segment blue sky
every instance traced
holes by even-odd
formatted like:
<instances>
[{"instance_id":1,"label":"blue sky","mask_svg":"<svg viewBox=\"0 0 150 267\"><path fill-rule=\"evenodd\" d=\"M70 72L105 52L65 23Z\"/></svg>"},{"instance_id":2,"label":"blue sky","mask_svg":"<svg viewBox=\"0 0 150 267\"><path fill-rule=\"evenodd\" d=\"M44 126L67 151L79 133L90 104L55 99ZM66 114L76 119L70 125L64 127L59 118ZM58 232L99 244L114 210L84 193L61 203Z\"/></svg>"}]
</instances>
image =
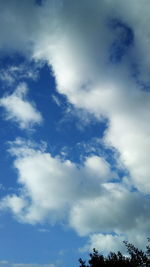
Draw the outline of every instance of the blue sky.
<instances>
[{"instance_id":1,"label":"blue sky","mask_svg":"<svg viewBox=\"0 0 150 267\"><path fill-rule=\"evenodd\" d=\"M149 215L150 197L150 167L149 163L150 147L150 95L149 86L150 62L149 58L150 42L149 18L150 10L150 4L148 0L125 1L121 0L83 1L58 0L52 1L0 0L0 25L1 29L0 48L0 149L0 193L0 267L77 267L79 257L85 258L91 250L95 247L104 253L120 250L124 253L123 240L127 240L139 247L143 248L149 235L150 219Z\"/></svg>"}]
</instances>

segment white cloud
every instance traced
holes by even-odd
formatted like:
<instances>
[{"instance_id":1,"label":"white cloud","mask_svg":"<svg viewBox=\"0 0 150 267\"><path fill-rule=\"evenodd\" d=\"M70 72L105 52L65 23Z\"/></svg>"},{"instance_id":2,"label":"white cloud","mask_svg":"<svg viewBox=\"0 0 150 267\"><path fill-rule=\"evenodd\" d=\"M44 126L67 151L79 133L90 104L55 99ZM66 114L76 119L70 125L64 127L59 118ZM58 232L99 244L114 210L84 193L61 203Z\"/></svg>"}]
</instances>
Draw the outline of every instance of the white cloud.
<instances>
[{"instance_id":1,"label":"white cloud","mask_svg":"<svg viewBox=\"0 0 150 267\"><path fill-rule=\"evenodd\" d=\"M139 91L139 89L135 87L134 83L130 82L127 87L122 84L118 84L115 80L115 86L109 85L108 83L100 84L96 88L92 88L89 92L81 92L81 94L75 94L76 100L76 104L85 108L91 111L99 118L102 114L106 116L109 120L108 128L105 132L104 140L107 146L117 149L120 154L120 158L119 159L121 162L128 170L130 172L131 178L130 182L139 190L146 193L150 193L150 178L149 180L150 167L148 161L150 150L150 140L149 136L150 130L149 121L150 97L149 93L144 91ZM128 87L133 89L128 90Z\"/></svg>"},{"instance_id":2,"label":"white cloud","mask_svg":"<svg viewBox=\"0 0 150 267\"><path fill-rule=\"evenodd\" d=\"M27 143L19 139L11 145L10 153L15 157L14 166L18 172L18 180L19 190L18 194L9 195L3 198L0 205L1 210L10 209L19 221L33 224L46 221L52 224L63 221L77 232L81 236L90 235L90 240L84 250L90 248L94 245L105 247L110 238L110 248L112 244L117 250L119 242L124 236L132 242L135 242L138 246L144 243L149 232L149 226L150 222L149 211L150 200L142 194L130 191L126 185L120 182L116 183L109 182L111 179L116 178L110 168L109 164L101 157L91 156L85 159L82 166L77 166L69 160L64 160L59 157L52 157L51 154L45 151L45 147L30 143ZM113 232L116 237L110 235L105 235ZM100 232L105 233L101 237ZM113 242L117 242L115 247ZM101 239L101 245L98 243Z\"/></svg>"},{"instance_id":3,"label":"white cloud","mask_svg":"<svg viewBox=\"0 0 150 267\"><path fill-rule=\"evenodd\" d=\"M130 192L122 186L116 183L114 184L110 184L106 183L108 184L103 185L106 190L102 191L103 193L97 197L94 197L91 199L82 200L77 203L74 206L71 212L70 220L70 224L75 228L80 235L85 235L89 234L93 232L97 232L101 231L107 233L113 232L119 235L125 233L130 237L130 233L133 233L135 239L136 234L140 233L143 235L148 234L148 227L150 220L148 212L149 208L149 199L145 198L145 199L137 193Z\"/></svg>"},{"instance_id":4,"label":"white cloud","mask_svg":"<svg viewBox=\"0 0 150 267\"><path fill-rule=\"evenodd\" d=\"M124 239L125 241L125 236L109 234L94 234L90 236L90 239L87 245L79 250L81 251L81 252L89 250L90 252L95 248L101 253L105 253L109 251L116 252L120 251L123 253L127 252L123 243Z\"/></svg>"},{"instance_id":5,"label":"white cloud","mask_svg":"<svg viewBox=\"0 0 150 267\"><path fill-rule=\"evenodd\" d=\"M4 97L0 99L0 106L4 108L6 112L5 115L5 119L10 120L17 122L22 129L29 128L36 124L41 124L42 120L42 117L39 111L38 112L34 104L26 99L27 91L28 89L26 84L25 83L21 83L12 94L4 96Z\"/></svg>"},{"instance_id":6,"label":"white cloud","mask_svg":"<svg viewBox=\"0 0 150 267\"><path fill-rule=\"evenodd\" d=\"M79 108L83 108L92 113L100 119L106 117L109 121L108 129L105 135L105 142L119 151L121 163L127 168L131 176L130 182L139 190L146 193L150 193L150 181L149 177L150 169L148 162L150 147L149 132L150 134L149 119L150 97L149 92L143 91L132 76L131 71L132 65L136 63L140 69L141 75L148 76L148 72L149 36L149 27L147 22L149 16L150 4L145 1L141 3L140 1L127 2L121 1L95 1L94 4L90 1L81 1L79 10L78 2L74 3L65 0L62 7L58 7L55 11L55 27L44 28L42 34L43 38L35 44L34 57L40 59L45 58L53 68L57 84L57 89L68 97L69 101ZM134 44L129 47L121 62L115 65L108 62L109 52L110 46L116 38L120 38L119 33L108 26L110 19L117 19L129 27L133 32ZM45 24L49 26L49 18L45 18ZM140 12L145 15L139 21ZM51 4L47 1L47 8Z\"/></svg>"},{"instance_id":7,"label":"white cloud","mask_svg":"<svg viewBox=\"0 0 150 267\"><path fill-rule=\"evenodd\" d=\"M1 48L7 45L14 44L15 48L25 52L30 50L30 54L33 58L41 60L45 59L52 66L56 80L57 89L68 97L69 101L78 107L83 108L93 113L100 119L104 117L108 118L110 123L105 139L108 144L116 148L120 154L120 159L129 171L132 179L131 183L140 190L148 194L150 189L149 178L149 164L147 164L147 159L150 152L149 127L149 109L150 97L148 92L143 92L134 79L131 74L132 64L137 65L140 71L140 78L143 81L149 77L149 27L148 23L149 17L150 4L145 0L143 2L139 1L96 1L81 1L79 10L78 2L65 0L59 1L54 5L50 1L46 1L45 6L37 8L31 0L30 4L25 2L25 11L23 10L18 1L14 1L9 8L7 4L1 2L3 17L2 15L0 24L4 29L8 28L8 37L3 33L1 39ZM133 45L129 47L121 62L115 65L108 62L110 46L116 38L120 38L120 31L113 30L109 24L109 19L117 19L129 27L133 30L134 41ZM28 22L24 19L28 11ZM11 15L8 20L7 14ZM30 29L27 35L27 28Z\"/></svg>"},{"instance_id":8,"label":"white cloud","mask_svg":"<svg viewBox=\"0 0 150 267\"><path fill-rule=\"evenodd\" d=\"M18 29L13 32L20 41L20 46L23 52L24 50L21 44L31 41L32 46L25 46L30 49L33 59L46 60L52 66L56 80L57 88L60 92L66 95L70 102L78 107L83 108L93 113L100 119L104 117L108 118L110 123L105 139L108 144L116 148L120 154L120 159L129 171L132 178L131 182L141 191L148 193L150 189L149 178L150 169L147 160L150 151L149 144L149 105L150 101L149 92L143 92L134 79L131 74L131 69L133 64L138 66L142 81L149 77L149 60L148 56L149 50L149 15L150 5L146 0L142 1L108 1L104 0L100 2L82 1L79 8L79 4L72 1L64 0L63 2L59 1L54 5L49 1L45 2L45 7L41 8L34 7L31 1L30 12L32 11L32 20L30 17L31 13L28 14L29 19L28 23L22 19ZM133 44L127 50L121 62L115 65L110 63L108 59L110 47L114 40L119 39L121 30L115 31L109 26L112 19L117 19L129 27L133 33ZM14 24L20 20L20 15L23 11L21 7L14 4L12 6L12 19ZM28 37L26 34L27 27L32 24ZM2 4L3 10L7 13L7 5ZM8 27L8 23L3 18L2 22ZM29 9L28 3L25 10ZM5 35L2 39L5 42L9 40L4 40ZM13 38L12 33L9 37ZM141 14L144 14L140 20Z\"/></svg>"},{"instance_id":9,"label":"white cloud","mask_svg":"<svg viewBox=\"0 0 150 267\"><path fill-rule=\"evenodd\" d=\"M103 180L107 181L108 180L113 179L114 175L111 171L107 162L99 157L96 158L97 161L95 169L95 162L93 162L93 157L87 158L83 166L77 167L75 164L68 160L63 160L59 157L54 158L48 153L44 152L44 148L37 149L33 144L26 144L20 140L17 140L12 146L9 152L16 156L16 159L13 166L18 170L18 182L22 188L21 194L17 196L13 195L6 196L2 201L1 205L1 209L9 207L18 218L26 222L33 223L39 222L45 220L53 221L67 218L69 211L75 203L82 199L89 199L94 196L98 196L101 192L101 184Z\"/></svg>"},{"instance_id":10,"label":"white cloud","mask_svg":"<svg viewBox=\"0 0 150 267\"><path fill-rule=\"evenodd\" d=\"M32 66L29 66L29 64L27 64L23 63L25 64L20 64L16 66L17 65L11 65L6 68L2 68L1 70L0 77L1 82L2 80L2 85L3 87L7 86L12 87L14 84L22 79L29 79L36 80L38 77L38 67L40 67L40 66L32 64Z\"/></svg>"},{"instance_id":11,"label":"white cloud","mask_svg":"<svg viewBox=\"0 0 150 267\"><path fill-rule=\"evenodd\" d=\"M93 231L114 231L119 234L125 232L136 240L139 232L142 236L148 233L149 218L149 200L144 194L150 193L150 165L148 160L150 152L150 128L149 124L150 118L150 93L143 90L133 75L132 65L136 65L139 72L138 80L149 82L150 60L149 56L150 44L150 32L149 21L150 3L146 0L136 0L130 1L116 0L90 1L84 0L80 2L67 0L54 2L50 1L45 1L45 7L41 8L34 7L33 2L24 1L24 5L17 1L0 1L2 15L0 19L0 24L2 28L0 46L5 51L10 48L17 49L37 60L46 60L53 69L56 80L57 90L67 96L68 100L78 108L82 108L94 114L98 119L107 118L109 122L104 140L107 145L116 149L119 153L118 162L125 166L129 172L128 183L138 189L138 192L130 192L122 185L116 184L113 189L109 183L106 187L103 194L102 186L96 190L95 187L110 176L106 163L103 169L103 178L99 173L99 166L104 163L102 159L87 159L84 168L80 170L72 163L68 161L63 162L58 158L52 158L50 154L40 152L35 154L34 150L24 150L26 156L17 158L15 165L19 172L19 182L25 187L27 195L32 199L32 206L28 206L25 214L28 221L39 221L52 209L62 211L62 207L69 205L71 211L70 216L70 224L81 234L87 234ZM111 19L117 19L129 27L133 34L133 44L129 46L121 61L115 64L109 62L109 50L115 39L119 40L121 30L113 30L109 23ZM7 98L10 108L23 128L30 115L23 115L24 120L22 123L22 112L15 110L13 101L17 98L24 109L27 103L12 95ZM83 199L80 194L81 183L84 190ZM91 172L93 176L98 174L98 180L91 179ZM80 179L85 176L89 173L88 179ZM42 208L39 212L39 202ZM32 179L27 178L32 174ZM37 123L40 117L36 118Z\"/></svg>"},{"instance_id":12,"label":"white cloud","mask_svg":"<svg viewBox=\"0 0 150 267\"><path fill-rule=\"evenodd\" d=\"M92 176L94 178L96 177L101 180L103 181L107 180L105 181L115 178L117 178L117 176L114 172L114 175L113 172L110 172L110 165L102 158L98 156L90 156L90 157L86 159L85 164L86 169L87 173L87 175Z\"/></svg>"},{"instance_id":13,"label":"white cloud","mask_svg":"<svg viewBox=\"0 0 150 267\"><path fill-rule=\"evenodd\" d=\"M144 250L147 247L145 246L147 239L147 237L138 233L135 233L137 234L133 236L123 235L117 235L112 233L106 234L97 233L95 234L90 235L89 240L85 246L81 248L80 249L81 252L85 252L90 251L90 252L95 248L101 253L105 255L106 254L108 254L111 250L111 252L115 252L117 253L119 251L125 255L128 255L128 252L126 247L123 241L127 241L127 238L130 243L133 243L133 239L134 241L134 245L140 249Z\"/></svg>"},{"instance_id":14,"label":"white cloud","mask_svg":"<svg viewBox=\"0 0 150 267\"><path fill-rule=\"evenodd\" d=\"M14 214L19 214L24 207L26 206L26 202L21 198L15 195L13 195L9 196L5 197L5 198L2 202L0 206L2 208L0 209L6 208L7 208L7 207L11 209Z\"/></svg>"}]
</instances>

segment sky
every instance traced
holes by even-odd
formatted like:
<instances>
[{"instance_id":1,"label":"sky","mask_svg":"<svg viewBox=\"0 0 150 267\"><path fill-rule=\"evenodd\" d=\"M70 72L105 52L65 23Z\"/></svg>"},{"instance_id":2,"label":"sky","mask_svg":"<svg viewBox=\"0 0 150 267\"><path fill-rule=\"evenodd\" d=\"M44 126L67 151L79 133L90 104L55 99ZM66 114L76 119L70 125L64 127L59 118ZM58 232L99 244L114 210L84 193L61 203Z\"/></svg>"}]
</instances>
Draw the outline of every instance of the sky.
<instances>
[{"instance_id":1,"label":"sky","mask_svg":"<svg viewBox=\"0 0 150 267\"><path fill-rule=\"evenodd\" d=\"M122 241L127 240L140 248L144 248L150 235L150 166L149 162L150 148L150 32L149 24L150 8L150 0L92 0L36 0L0 0L0 171L0 267L72 267L79 266L78 259L87 257L88 253L95 248L105 254L111 250L126 253Z\"/></svg>"}]
</instances>

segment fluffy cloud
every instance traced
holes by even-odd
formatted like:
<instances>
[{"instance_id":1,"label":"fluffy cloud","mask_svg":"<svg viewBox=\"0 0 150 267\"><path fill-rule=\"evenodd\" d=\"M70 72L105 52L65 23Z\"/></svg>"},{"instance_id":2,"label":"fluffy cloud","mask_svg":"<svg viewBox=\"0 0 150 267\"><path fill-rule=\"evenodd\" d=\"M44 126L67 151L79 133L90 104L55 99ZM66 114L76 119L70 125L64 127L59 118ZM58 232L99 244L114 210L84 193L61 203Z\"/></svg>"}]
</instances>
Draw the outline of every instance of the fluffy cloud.
<instances>
[{"instance_id":1,"label":"fluffy cloud","mask_svg":"<svg viewBox=\"0 0 150 267\"><path fill-rule=\"evenodd\" d=\"M143 234L143 236L137 232L138 233L134 233L134 237L133 234L131 237L127 238L127 235L121 234L122 235L117 235L113 233L101 234L102 233L94 234L90 235L89 241L84 247L80 248L80 250L81 252L90 251L90 252L95 248L102 253L106 254L111 251L113 252L117 252L120 251L125 255L127 255L127 249L125 245L122 243L127 239L129 239L131 243L133 243L133 239L136 247L141 248L142 250L145 248L145 244L147 239Z\"/></svg>"},{"instance_id":2,"label":"fluffy cloud","mask_svg":"<svg viewBox=\"0 0 150 267\"><path fill-rule=\"evenodd\" d=\"M107 83L91 89L88 93L88 99L87 96L87 92L84 92L79 95L76 95L76 103L81 106L89 110L99 117L103 114L109 118L109 122L107 131L105 133L104 141L109 147L113 147L119 151L121 163L129 170L131 177L130 182L139 190L149 194L150 190L150 181L149 177L150 169L148 162L148 159L150 151L150 141L149 136L150 130L149 123L150 96L148 92L142 91L135 87L134 83L127 84L131 88L130 92L124 85L119 84L115 82L115 86L111 85Z\"/></svg>"},{"instance_id":3,"label":"fluffy cloud","mask_svg":"<svg viewBox=\"0 0 150 267\"><path fill-rule=\"evenodd\" d=\"M147 161L150 151L150 147L149 132L150 134L149 120L150 96L148 91L144 91L144 87L141 89L142 84L144 84L149 76L148 54L149 48L149 32L148 21L150 5L147 1L126 2L122 1L93 1L82 1L79 9L79 4L64 0L63 2L59 1L53 6L47 1L41 12L41 24L37 35L36 42L33 41L33 49L32 54L33 58L41 60L45 59L52 67L56 80L58 91L66 95L69 101L77 107L86 109L100 119L106 117L109 121L109 126L105 136L105 141L107 145L114 148L119 151L121 163L127 168L130 174L130 183L139 190L146 193L150 193L150 185L149 178L150 168ZM139 19L140 14L145 14L140 21ZM51 12L47 15L46 8ZM115 65L111 57L116 60Z\"/></svg>"},{"instance_id":4,"label":"fluffy cloud","mask_svg":"<svg viewBox=\"0 0 150 267\"><path fill-rule=\"evenodd\" d=\"M78 167L69 160L63 160L59 157L52 158L51 154L45 152L42 148L38 149L33 146L33 144L24 144L21 140L17 140L10 151L16 158L14 165L18 172L18 182L22 188L22 192L19 196L15 195L9 195L2 200L1 204L1 208L10 208L15 215L21 220L31 223L39 222L47 219L52 222L59 219L64 219L74 204L82 199L89 199L100 194L101 194L101 182L115 178L114 172L111 172L109 164L102 158L92 156L87 158L83 166Z\"/></svg>"},{"instance_id":5,"label":"fluffy cloud","mask_svg":"<svg viewBox=\"0 0 150 267\"><path fill-rule=\"evenodd\" d=\"M124 253L126 253L126 249L122 242L124 240L128 240L136 246L142 249L144 248L149 232L150 217L149 216L149 209L150 201L142 195L136 192L130 192L122 186L121 187L117 184L105 184L104 186L106 190L98 197L93 198L80 201L72 208L70 216L70 225L82 236L89 235L89 242L80 250L83 251L92 250L92 248L96 248L103 252L116 251L120 250Z\"/></svg>"},{"instance_id":6,"label":"fluffy cloud","mask_svg":"<svg viewBox=\"0 0 150 267\"><path fill-rule=\"evenodd\" d=\"M149 131L150 133L149 122L149 92L141 91L141 84L145 81L144 77L149 77L149 62L148 58L149 44L149 32L148 21L150 5L146 0L142 2L138 1L127 2L121 1L108 1L104 0L100 2L82 1L79 9L79 4L64 0L63 2L59 1L53 6L48 0L42 8L40 8L34 5L32 0L29 10L29 3L25 4L25 11L30 10L28 23L25 19L19 19L22 13L24 18L25 13L17 0L12 4L10 9L7 4L1 4L5 15L10 12L9 20L1 18L2 22L1 25L5 25L10 32L10 18L12 19L13 31L9 38L13 38L17 34L16 41L17 39L16 49L19 49L17 44L20 44L20 50L26 52L22 45L27 42L26 48L30 48L30 54L34 59L45 60L52 66L56 80L58 90L67 96L70 102L95 114L100 119L106 116L110 122L106 135L105 140L108 145L116 148L120 154L120 159L130 173L131 177L131 183L140 190L146 193L150 191L149 176L150 169L147 160L150 150ZM118 62L115 64L109 60L110 52L113 46L114 57L118 58ZM15 42L9 41L4 34L1 42L10 44ZM133 65L136 66L138 72L134 73ZM140 21L139 19L140 14L145 14ZM133 75L137 75L140 73L138 77L134 79ZM30 30L27 36L27 25ZM30 16L32 12L32 20Z\"/></svg>"},{"instance_id":7,"label":"fluffy cloud","mask_svg":"<svg viewBox=\"0 0 150 267\"><path fill-rule=\"evenodd\" d=\"M150 222L149 211L150 200L141 193L130 191L127 186L119 181L112 184L113 177L116 182L116 175L111 171L109 163L103 158L96 156L89 156L80 167L68 160L64 160L59 157L52 157L51 154L45 151L45 146L38 147L34 144L24 142L18 138L15 143L11 143L10 153L15 156L14 166L18 172L18 180L19 190L18 194L9 195L1 199L0 207L2 211L9 208L19 221L33 224L46 221L52 224L62 221L66 223L72 228L81 236L90 235L90 240L84 250L92 247L95 243L99 249L101 246L106 247L109 240L111 240L110 246L116 242L114 248L118 248L119 241L123 238L130 238L130 241L135 242L138 246L144 243L149 232L149 226ZM99 232L106 233L113 233L116 235L108 234L99 235ZM101 245L98 247L99 241Z\"/></svg>"},{"instance_id":8,"label":"fluffy cloud","mask_svg":"<svg viewBox=\"0 0 150 267\"><path fill-rule=\"evenodd\" d=\"M124 232L135 239L141 240L140 235L148 234L149 216L149 199L144 195L150 193L150 181L149 177L150 169L149 159L150 149L150 128L149 124L150 116L150 94L145 89L149 80L150 59L149 61L150 39L149 17L150 7L150 2L137 0L130 1L116 0L91 1L83 0L82 2L66 0L57 2L45 1L45 6L41 7L34 6L33 1L24 1L24 5L18 1L1 1L2 15L0 21L1 28L6 30L1 33L0 47L6 51L10 47L18 50L37 60L46 60L52 68L56 81L58 91L66 95L69 101L77 107L82 108L94 114L100 120L107 117L109 123L104 139L105 145L119 151L118 163L124 166L129 173L128 177L115 185L107 183L109 177L114 176L103 159L95 157L87 159L83 168L79 169L69 161L62 162L60 158L52 158L50 154L35 151L28 148L24 150L24 155L16 157L15 165L19 173L19 182L24 189L20 200L10 195L9 205L14 212L20 215L22 208L22 200L26 197L27 204L23 209L23 218L31 222L42 220L52 210L57 211L64 214L64 208L69 206L69 216L70 224L80 235L88 234L94 231L114 231L119 235ZM0 100L3 106L7 102L9 109L23 128L30 119L29 115L19 115L23 113L14 106L14 99L20 100L20 106L26 107L27 103L14 94ZM133 192L126 190L126 185L136 188L139 191ZM107 235L97 237L106 245ZM101 175L98 171L100 165L103 170ZM109 237L113 243L116 237ZM92 242L97 242L94 236ZM8 112L8 118L12 118L10 114ZM28 13L28 22L25 18ZM39 114L36 123L40 120ZM33 112L35 116L35 111L30 107ZM97 177L96 181L92 176ZM62 214L58 215L62 218Z\"/></svg>"},{"instance_id":9,"label":"fluffy cloud","mask_svg":"<svg viewBox=\"0 0 150 267\"><path fill-rule=\"evenodd\" d=\"M131 9L135 11L127 13L127 6L123 2L115 4L111 1L105 1L92 3L88 1L83 1L78 11L78 3L70 5L68 1L63 1L63 7L59 9L58 32L55 32L55 37L52 41L47 31L46 37L50 38L48 43L45 38L37 50L37 57L46 58L53 68L59 91L67 95L68 99L76 106L86 109L95 114L98 118L107 117L109 121L109 126L105 136L105 142L119 151L121 161L130 173L131 177L130 182L139 190L149 194L150 190L150 182L149 178L150 168L147 161L150 151L150 147L149 132L150 134L149 119L150 97L149 92L141 90L141 86L136 79L132 77L133 72L132 65L136 63L140 69L141 61L144 66L147 57L142 51L150 51L146 47L148 37L149 26L144 30L144 25L148 26L145 19L140 23L138 29L136 24L140 10L143 14L146 9L150 10L150 6L147 7L147 2L134 4ZM114 40L118 40L122 37L121 33L128 35L129 27L134 37L134 44L126 47L126 53L122 56L122 60L115 65L108 62L110 45L114 44ZM118 31L108 26L112 19L116 19L116 24L122 20L122 26L118 27ZM147 71L144 67L140 72L146 75ZM122 9L124 13L124 4L126 12L123 17ZM55 45L49 46L43 44L53 44L54 40ZM143 38L140 38L141 30ZM119 40L117 45L119 51ZM138 59L140 54L144 55ZM113 18L111 11L113 8ZM145 40L140 42L139 39ZM47 48L44 51L43 47Z\"/></svg>"},{"instance_id":10,"label":"fluffy cloud","mask_svg":"<svg viewBox=\"0 0 150 267\"><path fill-rule=\"evenodd\" d=\"M89 243L84 247L80 249L82 253L82 251L88 251L86 250L92 251L94 247L95 248L102 253L109 252L107 251L112 251L112 247L114 252L122 251L120 252L125 253L125 247L123 246L123 242L125 238L125 236L120 236L108 234L94 234L90 236L90 238Z\"/></svg>"},{"instance_id":11,"label":"fluffy cloud","mask_svg":"<svg viewBox=\"0 0 150 267\"><path fill-rule=\"evenodd\" d=\"M16 196L18 195L13 195L9 196L9 194L6 198L5 196L5 200L4 198L1 204L1 208L4 209L2 208L7 208L7 207L11 209L14 214L19 214L21 211L26 205L26 204L25 200L20 197Z\"/></svg>"},{"instance_id":12,"label":"fluffy cloud","mask_svg":"<svg viewBox=\"0 0 150 267\"><path fill-rule=\"evenodd\" d=\"M108 183L103 185L106 190L99 196L91 199L81 201L74 206L72 210L70 222L73 227L77 230L80 235L85 235L93 232L97 232L101 229L102 232L106 233L112 231L119 235L125 233L130 235L132 232L136 234L140 232L145 235L147 233L148 235L148 227L150 220L148 213L149 207L149 199L145 198L145 199L137 193L130 192L122 186L115 184ZM144 233L142 232L144 228ZM132 213L132 217L130 216Z\"/></svg>"},{"instance_id":13,"label":"fluffy cloud","mask_svg":"<svg viewBox=\"0 0 150 267\"><path fill-rule=\"evenodd\" d=\"M26 98L27 91L28 89L25 83L21 83L12 94L4 96L4 97L0 99L0 106L4 108L6 111L5 118L8 120L16 121L22 129L26 128L30 128L32 126L36 124L41 124L42 120L42 117L39 111L37 111L35 106L34 104L29 102Z\"/></svg>"}]
</instances>

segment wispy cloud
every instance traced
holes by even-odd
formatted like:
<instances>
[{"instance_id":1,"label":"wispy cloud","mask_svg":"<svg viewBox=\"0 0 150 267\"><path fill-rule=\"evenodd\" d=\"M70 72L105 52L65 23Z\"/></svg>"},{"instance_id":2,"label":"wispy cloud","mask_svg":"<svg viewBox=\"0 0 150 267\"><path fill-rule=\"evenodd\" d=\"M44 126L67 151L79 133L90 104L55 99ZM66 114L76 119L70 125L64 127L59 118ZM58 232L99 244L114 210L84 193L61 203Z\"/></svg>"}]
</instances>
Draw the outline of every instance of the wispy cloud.
<instances>
[{"instance_id":1,"label":"wispy cloud","mask_svg":"<svg viewBox=\"0 0 150 267\"><path fill-rule=\"evenodd\" d=\"M25 83L21 83L12 94L4 96L4 97L0 99L0 106L4 108L5 110L5 117L3 117L7 120L11 120L15 122L19 125L20 128L24 129L28 129L37 124L41 124L42 122L42 116L38 110L37 110L35 105L34 103L29 101L26 96L27 94L28 88L26 84Z\"/></svg>"},{"instance_id":2,"label":"wispy cloud","mask_svg":"<svg viewBox=\"0 0 150 267\"><path fill-rule=\"evenodd\" d=\"M37 80L38 76L38 64L31 64L31 67L29 63L23 63L25 64L14 65L16 64L12 65L11 64L6 68L2 68L1 71L0 75L0 79L2 82L2 86L5 87L10 87L15 86L13 85L17 83L21 80L28 80L26 79L35 80L33 81Z\"/></svg>"}]
</instances>

